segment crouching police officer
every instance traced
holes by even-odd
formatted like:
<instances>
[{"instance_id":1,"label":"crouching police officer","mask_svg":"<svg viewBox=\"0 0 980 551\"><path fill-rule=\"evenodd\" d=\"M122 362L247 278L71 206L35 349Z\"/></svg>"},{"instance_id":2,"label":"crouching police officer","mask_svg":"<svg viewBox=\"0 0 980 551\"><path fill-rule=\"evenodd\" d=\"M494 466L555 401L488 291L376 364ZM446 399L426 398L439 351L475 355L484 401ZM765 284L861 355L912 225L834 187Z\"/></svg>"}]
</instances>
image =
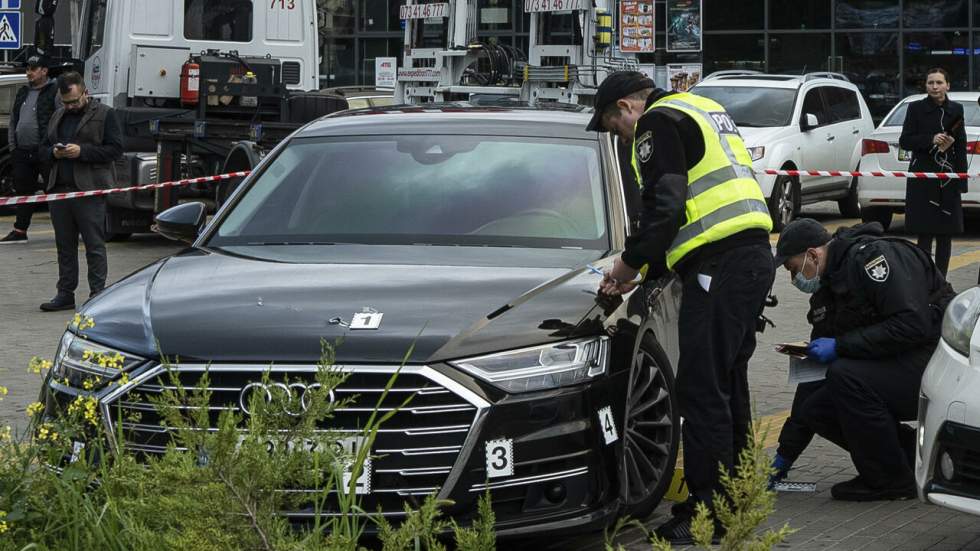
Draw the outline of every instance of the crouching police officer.
<instances>
[{"instance_id":1,"label":"crouching police officer","mask_svg":"<svg viewBox=\"0 0 980 551\"><path fill-rule=\"evenodd\" d=\"M840 229L831 238L814 220L796 220L784 229L777 244L776 260L790 272L794 286L807 293L821 293L819 304L812 304L810 317L816 331L823 335L809 343L808 357L829 367L824 383L806 388L794 401L793 419L848 451L859 474L856 478L832 486L832 497L839 500L864 501L911 498L917 495L909 448L914 444L899 422L915 419L921 376L937 344L944 311L955 293L929 256L907 240L884 238L881 224L873 223Z\"/></svg>"},{"instance_id":2,"label":"crouching police officer","mask_svg":"<svg viewBox=\"0 0 980 551\"><path fill-rule=\"evenodd\" d=\"M683 288L679 317L679 362L676 383L679 410L684 422L682 430L685 474L692 498L674 507L673 518L657 529L657 534L675 544L691 543L690 525L697 501L711 506L713 493L722 491L719 482L719 462L731 471L741 449L745 447L750 426L750 404L746 369L756 345L755 327L776 272L769 243L771 220L764 198L751 170L751 160L731 118L717 102L688 93L671 93L655 88L653 81L638 72L618 72L605 79L596 93L596 112L587 129L614 132L624 144L632 144L634 169L642 190L642 209L637 230L627 240L624 252L601 282L600 292L614 295L630 291L642 267L647 264L647 278L657 278L673 268L682 278Z\"/></svg>"}]
</instances>

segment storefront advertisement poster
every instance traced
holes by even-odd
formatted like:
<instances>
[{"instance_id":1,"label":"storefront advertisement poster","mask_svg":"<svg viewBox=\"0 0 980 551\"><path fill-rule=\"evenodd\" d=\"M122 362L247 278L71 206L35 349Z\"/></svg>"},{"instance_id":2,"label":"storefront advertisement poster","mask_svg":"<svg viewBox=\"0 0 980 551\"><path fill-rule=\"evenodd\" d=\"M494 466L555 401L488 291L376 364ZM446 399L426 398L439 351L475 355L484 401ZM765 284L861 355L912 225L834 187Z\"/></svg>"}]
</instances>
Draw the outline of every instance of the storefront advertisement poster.
<instances>
[{"instance_id":1,"label":"storefront advertisement poster","mask_svg":"<svg viewBox=\"0 0 980 551\"><path fill-rule=\"evenodd\" d=\"M393 57L377 57L375 60L375 87L380 88L394 88L397 82L397 58Z\"/></svg>"},{"instance_id":2,"label":"storefront advertisement poster","mask_svg":"<svg viewBox=\"0 0 980 551\"><path fill-rule=\"evenodd\" d=\"M668 52L700 52L702 48L702 0L667 0L666 5L667 31L666 36Z\"/></svg>"},{"instance_id":3,"label":"storefront advertisement poster","mask_svg":"<svg viewBox=\"0 0 980 551\"><path fill-rule=\"evenodd\" d=\"M702 79L702 64L667 64L667 72L670 89L677 92L684 92L688 91Z\"/></svg>"},{"instance_id":4,"label":"storefront advertisement poster","mask_svg":"<svg viewBox=\"0 0 980 551\"><path fill-rule=\"evenodd\" d=\"M619 24L620 34L620 51L626 53L650 53L655 51L655 7L654 0L620 0Z\"/></svg>"}]
</instances>

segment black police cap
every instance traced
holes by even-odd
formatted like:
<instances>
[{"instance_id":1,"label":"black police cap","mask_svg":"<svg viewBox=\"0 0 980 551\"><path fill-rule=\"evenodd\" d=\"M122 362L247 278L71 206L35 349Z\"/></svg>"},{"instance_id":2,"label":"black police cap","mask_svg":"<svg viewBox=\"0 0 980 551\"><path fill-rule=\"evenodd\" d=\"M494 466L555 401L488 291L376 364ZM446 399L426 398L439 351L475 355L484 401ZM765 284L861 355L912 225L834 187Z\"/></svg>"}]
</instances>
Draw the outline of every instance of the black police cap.
<instances>
[{"instance_id":1,"label":"black police cap","mask_svg":"<svg viewBox=\"0 0 980 551\"><path fill-rule=\"evenodd\" d=\"M604 132L609 130L603 127L602 120L603 111L610 105L621 99L634 93L646 89L652 89L656 87L655 82L642 73L634 71L620 71L609 75L600 85L595 96L595 110L592 118L587 127L588 131Z\"/></svg>"},{"instance_id":2,"label":"black police cap","mask_svg":"<svg viewBox=\"0 0 980 551\"><path fill-rule=\"evenodd\" d=\"M787 259L802 253L809 249L823 246L831 240L831 236L823 225L813 219L801 218L790 223L781 232L776 246L775 261L778 266L785 263Z\"/></svg>"}]
</instances>

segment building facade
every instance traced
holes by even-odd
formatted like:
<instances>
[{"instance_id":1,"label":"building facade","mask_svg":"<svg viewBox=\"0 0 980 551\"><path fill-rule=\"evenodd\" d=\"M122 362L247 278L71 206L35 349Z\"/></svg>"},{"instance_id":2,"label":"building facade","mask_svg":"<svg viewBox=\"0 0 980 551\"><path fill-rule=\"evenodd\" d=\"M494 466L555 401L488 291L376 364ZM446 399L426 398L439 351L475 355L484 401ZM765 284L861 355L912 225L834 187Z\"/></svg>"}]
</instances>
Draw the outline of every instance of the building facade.
<instances>
[{"instance_id":1,"label":"building facade","mask_svg":"<svg viewBox=\"0 0 980 551\"><path fill-rule=\"evenodd\" d=\"M950 71L953 90L980 89L980 0L739 0L703 0L703 52L699 54L674 54L665 52L665 0L656 0L658 53L641 55L642 63L704 63L704 74L727 69L750 69L781 73L796 73L831 70L844 73L861 89L876 119L882 117L900 98L923 90L924 72L937 65ZM399 0L321 0L322 25L327 32L323 47L323 73L330 85L373 84L375 56L400 56L402 36L398 12ZM479 37L526 49L529 19L523 12L523 0L479 0Z\"/></svg>"},{"instance_id":2,"label":"building facade","mask_svg":"<svg viewBox=\"0 0 980 551\"><path fill-rule=\"evenodd\" d=\"M726 69L750 69L780 73L796 73L831 70L844 73L860 87L876 119L882 117L901 97L922 91L925 71L939 65L951 73L953 90L980 89L980 0L719 0L703 0L703 51L698 54L678 54L665 52L665 0L656 0L658 52L641 55L640 61L648 64L703 63L703 74ZM403 33L397 10L404 0L317 0L322 52L320 68L322 86L373 85L375 57L401 56ZM527 50L529 18L523 11L524 0L477 0L479 11L479 40L492 41ZM56 43L69 43L68 9L59 10ZM33 13L24 13L24 40L30 43L33 33ZM559 34L573 32L570 26L553 30ZM24 12L33 11L33 0L24 3Z\"/></svg>"}]
</instances>

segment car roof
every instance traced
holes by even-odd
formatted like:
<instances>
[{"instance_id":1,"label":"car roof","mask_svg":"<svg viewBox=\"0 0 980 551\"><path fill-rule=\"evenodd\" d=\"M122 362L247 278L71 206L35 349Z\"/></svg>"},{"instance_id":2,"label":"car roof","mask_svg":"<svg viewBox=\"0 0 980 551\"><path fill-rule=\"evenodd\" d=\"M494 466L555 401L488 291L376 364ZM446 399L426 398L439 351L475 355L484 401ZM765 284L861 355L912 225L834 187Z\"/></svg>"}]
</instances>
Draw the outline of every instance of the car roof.
<instances>
[{"instance_id":1,"label":"car roof","mask_svg":"<svg viewBox=\"0 0 980 551\"><path fill-rule=\"evenodd\" d=\"M971 101L976 102L980 96L980 91L959 91L957 92L948 92L947 95L951 100L959 102L967 101L967 102ZM916 94L910 95L902 99L897 105L923 99L927 97L927 95L923 93L921 94Z\"/></svg>"},{"instance_id":2,"label":"car roof","mask_svg":"<svg viewBox=\"0 0 980 551\"><path fill-rule=\"evenodd\" d=\"M806 83L816 83L824 85L835 85L853 90L857 90L855 85L841 76L834 78L827 76L823 76L819 73L804 75L791 75L761 74L740 74L722 75L711 78L707 78L698 83L695 88L712 86L719 87L754 87L796 89Z\"/></svg>"},{"instance_id":3,"label":"car roof","mask_svg":"<svg viewBox=\"0 0 980 551\"><path fill-rule=\"evenodd\" d=\"M572 138L598 140L598 133L585 130L591 116L591 109L580 106L561 105L545 106L478 106L463 102L418 106L399 105L351 110L328 115L309 124L297 133L296 138L360 135L417 134L453 134Z\"/></svg>"}]
</instances>

